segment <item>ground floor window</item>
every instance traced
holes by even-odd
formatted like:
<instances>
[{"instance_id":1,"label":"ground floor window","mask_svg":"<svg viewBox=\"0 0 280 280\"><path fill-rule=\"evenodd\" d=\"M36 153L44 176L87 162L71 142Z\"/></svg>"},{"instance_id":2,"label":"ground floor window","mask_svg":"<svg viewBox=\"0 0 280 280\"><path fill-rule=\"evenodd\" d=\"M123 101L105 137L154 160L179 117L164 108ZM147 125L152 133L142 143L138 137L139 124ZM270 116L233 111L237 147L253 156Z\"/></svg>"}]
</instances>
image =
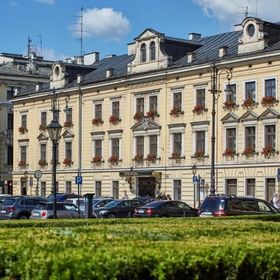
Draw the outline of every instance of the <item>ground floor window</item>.
<instances>
[{"instance_id":1,"label":"ground floor window","mask_svg":"<svg viewBox=\"0 0 280 280\"><path fill-rule=\"evenodd\" d=\"M41 182L41 188L40 193L42 197L46 197L46 182Z\"/></svg>"},{"instance_id":2,"label":"ground floor window","mask_svg":"<svg viewBox=\"0 0 280 280\"><path fill-rule=\"evenodd\" d=\"M70 181L66 181L66 185L65 192L67 193L71 193L72 191L72 182Z\"/></svg>"},{"instance_id":3,"label":"ground floor window","mask_svg":"<svg viewBox=\"0 0 280 280\"><path fill-rule=\"evenodd\" d=\"M227 179L226 182L226 194L231 195L237 195L237 179Z\"/></svg>"},{"instance_id":4,"label":"ground floor window","mask_svg":"<svg viewBox=\"0 0 280 280\"><path fill-rule=\"evenodd\" d=\"M181 200L181 180L174 180L173 185L173 194L174 200Z\"/></svg>"},{"instance_id":5,"label":"ground floor window","mask_svg":"<svg viewBox=\"0 0 280 280\"><path fill-rule=\"evenodd\" d=\"M246 179L246 196L250 196L255 197L255 179Z\"/></svg>"},{"instance_id":6,"label":"ground floor window","mask_svg":"<svg viewBox=\"0 0 280 280\"><path fill-rule=\"evenodd\" d=\"M272 197L276 190L276 182L275 178L266 178L266 182L265 187L266 187L265 194L265 198L268 202L269 201L273 198Z\"/></svg>"},{"instance_id":7,"label":"ground floor window","mask_svg":"<svg viewBox=\"0 0 280 280\"><path fill-rule=\"evenodd\" d=\"M96 181L95 184L95 195L97 196L101 196L101 181Z\"/></svg>"},{"instance_id":8,"label":"ground floor window","mask_svg":"<svg viewBox=\"0 0 280 280\"><path fill-rule=\"evenodd\" d=\"M119 199L119 181L113 181L112 188L112 192L113 198L118 199Z\"/></svg>"}]
</instances>

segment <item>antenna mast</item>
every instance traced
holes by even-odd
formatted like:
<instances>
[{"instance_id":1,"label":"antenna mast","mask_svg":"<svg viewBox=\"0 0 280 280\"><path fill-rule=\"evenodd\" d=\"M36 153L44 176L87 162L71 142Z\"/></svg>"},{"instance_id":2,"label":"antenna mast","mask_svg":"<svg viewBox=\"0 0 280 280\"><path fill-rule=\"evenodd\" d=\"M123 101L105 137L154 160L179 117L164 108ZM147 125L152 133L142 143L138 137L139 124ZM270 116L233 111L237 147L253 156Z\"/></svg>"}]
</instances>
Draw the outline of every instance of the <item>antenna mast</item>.
<instances>
[{"instance_id":1,"label":"antenna mast","mask_svg":"<svg viewBox=\"0 0 280 280\"><path fill-rule=\"evenodd\" d=\"M83 51L83 7L81 7L80 23L80 55L82 61Z\"/></svg>"}]
</instances>

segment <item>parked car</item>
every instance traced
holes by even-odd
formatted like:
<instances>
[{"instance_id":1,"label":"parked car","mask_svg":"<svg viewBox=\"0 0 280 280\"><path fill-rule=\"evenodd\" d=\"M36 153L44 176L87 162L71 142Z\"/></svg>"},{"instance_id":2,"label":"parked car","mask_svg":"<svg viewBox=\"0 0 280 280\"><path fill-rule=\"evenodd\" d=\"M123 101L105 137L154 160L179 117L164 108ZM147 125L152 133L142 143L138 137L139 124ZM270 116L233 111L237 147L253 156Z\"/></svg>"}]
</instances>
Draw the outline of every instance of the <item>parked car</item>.
<instances>
[{"instance_id":1,"label":"parked car","mask_svg":"<svg viewBox=\"0 0 280 280\"><path fill-rule=\"evenodd\" d=\"M57 205L57 218L78 218L78 210L77 206L72 203L61 202L57 202L56 207ZM32 210L30 218L33 219L52 219L54 215L53 206L53 202L49 202L38 206Z\"/></svg>"},{"instance_id":2,"label":"parked car","mask_svg":"<svg viewBox=\"0 0 280 280\"><path fill-rule=\"evenodd\" d=\"M33 196L12 196L4 200L0 208L0 219L26 219L30 218L31 212L36 206L44 204L47 202L47 199L41 197Z\"/></svg>"},{"instance_id":3,"label":"parked car","mask_svg":"<svg viewBox=\"0 0 280 280\"><path fill-rule=\"evenodd\" d=\"M109 198L97 197L99 198L94 198L92 202L92 209L94 212L95 208L105 207L108 203L111 203L109 202L116 200L113 198ZM85 203L83 200L83 202L80 206L80 210L83 212L85 212Z\"/></svg>"},{"instance_id":4,"label":"parked car","mask_svg":"<svg viewBox=\"0 0 280 280\"><path fill-rule=\"evenodd\" d=\"M138 196L133 199L135 199L139 200L146 204L156 200L155 198L148 196Z\"/></svg>"},{"instance_id":5,"label":"parked car","mask_svg":"<svg viewBox=\"0 0 280 280\"><path fill-rule=\"evenodd\" d=\"M209 196L205 198L201 205L199 209L199 216L203 217L214 216L224 216L245 215L268 214L280 213L272 204L262 199L251 197L243 197L224 195L215 195L213 196Z\"/></svg>"},{"instance_id":6,"label":"parked car","mask_svg":"<svg viewBox=\"0 0 280 280\"><path fill-rule=\"evenodd\" d=\"M99 218L114 218L118 217L121 218L128 217L132 217L136 208L140 207L144 205L144 203L138 200L132 199L130 200L114 200L108 203L105 207L95 208L93 212L93 216Z\"/></svg>"},{"instance_id":7,"label":"parked car","mask_svg":"<svg viewBox=\"0 0 280 280\"><path fill-rule=\"evenodd\" d=\"M4 201L5 200L10 197L12 196L8 194L1 194L0 197L0 206Z\"/></svg>"},{"instance_id":8,"label":"parked car","mask_svg":"<svg viewBox=\"0 0 280 280\"><path fill-rule=\"evenodd\" d=\"M84 198L78 197L76 198L68 198L63 202L71 203L77 206L77 208L80 204L80 209L84 204Z\"/></svg>"},{"instance_id":9,"label":"parked car","mask_svg":"<svg viewBox=\"0 0 280 280\"><path fill-rule=\"evenodd\" d=\"M134 216L137 217L193 217L198 216L198 211L187 204L181 201L171 200L157 200L159 201L154 201L147 204L135 210Z\"/></svg>"},{"instance_id":10,"label":"parked car","mask_svg":"<svg viewBox=\"0 0 280 280\"><path fill-rule=\"evenodd\" d=\"M77 198L83 199L83 197L78 195L74 193L57 193L56 196L57 202L63 202L68 199ZM48 201L52 202L54 199L54 194L50 194L47 198Z\"/></svg>"}]
</instances>

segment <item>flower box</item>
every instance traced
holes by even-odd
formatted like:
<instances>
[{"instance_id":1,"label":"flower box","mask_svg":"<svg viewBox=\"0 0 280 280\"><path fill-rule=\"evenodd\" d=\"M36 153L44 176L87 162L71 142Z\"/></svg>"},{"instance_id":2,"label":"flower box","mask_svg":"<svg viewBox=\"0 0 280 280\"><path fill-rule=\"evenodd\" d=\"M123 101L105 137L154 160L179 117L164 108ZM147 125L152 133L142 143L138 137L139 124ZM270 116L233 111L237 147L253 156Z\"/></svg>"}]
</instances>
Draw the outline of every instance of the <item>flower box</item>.
<instances>
[{"instance_id":1,"label":"flower box","mask_svg":"<svg viewBox=\"0 0 280 280\"><path fill-rule=\"evenodd\" d=\"M194 158L201 159L203 159L205 155L205 152L203 151L196 151L194 155Z\"/></svg>"},{"instance_id":2,"label":"flower box","mask_svg":"<svg viewBox=\"0 0 280 280\"><path fill-rule=\"evenodd\" d=\"M269 158L275 154L276 154L280 153L276 151L271 145L268 145L266 146L262 149L261 154L265 156L263 157Z\"/></svg>"},{"instance_id":3,"label":"flower box","mask_svg":"<svg viewBox=\"0 0 280 280\"><path fill-rule=\"evenodd\" d=\"M242 105L243 108L248 108L246 109L251 108L255 106L259 104L255 102L252 98L249 98L245 100L244 101Z\"/></svg>"},{"instance_id":4,"label":"flower box","mask_svg":"<svg viewBox=\"0 0 280 280\"><path fill-rule=\"evenodd\" d=\"M147 158L147 161L155 163L153 162L155 162L157 158L156 154L150 153L152 154L148 154L146 160Z\"/></svg>"},{"instance_id":5,"label":"flower box","mask_svg":"<svg viewBox=\"0 0 280 280\"><path fill-rule=\"evenodd\" d=\"M142 119L144 116L143 112L136 112L133 118L134 120L138 121L142 120Z\"/></svg>"},{"instance_id":6,"label":"flower box","mask_svg":"<svg viewBox=\"0 0 280 280\"><path fill-rule=\"evenodd\" d=\"M179 159L181 157L179 153L175 152L171 154L171 159Z\"/></svg>"},{"instance_id":7,"label":"flower box","mask_svg":"<svg viewBox=\"0 0 280 280\"><path fill-rule=\"evenodd\" d=\"M18 130L21 134L25 134L23 133L28 132L28 129L23 127L19 127Z\"/></svg>"},{"instance_id":8,"label":"flower box","mask_svg":"<svg viewBox=\"0 0 280 280\"><path fill-rule=\"evenodd\" d=\"M223 103L224 105L224 107L222 107L226 110L229 110L237 108L239 106L234 102L227 101Z\"/></svg>"},{"instance_id":9,"label":"flower box","mask_svg":"<svg viewBox=\"0 0 280 280\"><path fill-rule=\"evenodd\" d=\"M231 148L226 148L223 154L224 156L233 158L236 153L236 151Z\"/></svg>"},{"instance_id":10,"label":"flower box","mask_svg":"<svg viewBox=\"0 0 280 280\"><path fill-rule=\"evenodd\" d=\"M274 104L280 102L278 101L277 101L275 97L271 96L264 96L262 99L261 104L264 106L272 106Z\"/></svg>"},{"instance_id":11,"label":"flower box","mask_svg":"<svg viewBox=\"0 0 280 280\"><path fill-rule=\"evenodd\" d=\"M245 148L242 154L246 156L246 157L250 157L255 153L255 149L253 147L249 146Z\"/></svg>"},{"instance_id":12,"label":"flower box","mask_svg":"<svg viewBox=\"0 0 280 280\"><path fill-rule=\"evenodd\" d=\"M157 112L158 111L151 110L146 113L146 114L149 119L154 119L154 118L159 116Z\"/></svg>"},{"instance_id":13,"label":"flower box","mask_svg":"<svg viewBox=\"0 0 280 280\"><path fill-rule=\"evenodd\" d=\"M98 125L96 126L103 124L103 122L101 118L94 118L93 120L92 118L92 124L94 125Z\"/></svg>"},{"instance_id":14,"label":"flower box","mask_svg":"<svg viewBox=\"0 0 280 280\"><path fill-rule=\"evenodd\" d=\"M18 166L22 168L25 168L27 166L27 162L23 160L21 160L18 162Z\"/></svg>"},{"instance_id":15,"label":"flower box","mask_svg":"<svg viewBox=\"0 0 280 280\"><path fill-rule=\"evenodd\" d=\"M66 123L65 121L63 126L66 128L71 128L75 125L70 121L66 121Z\"/></svg>"},{"instance_id":16,"label":"flower box","mask_svg":"<svg viewBox=\"0 0 280 280\"><path fill-rule=\"evenodd\" d=\"M175 107L171 109L173 110L170 111L170 115L176 117L177 117L181 114L182 116L184 114L184 110L183 112L180 108Z\"/></svg>"},{"instance_id":17,"label":"flower box","mask_svg":"<svg viewBox=\"0 0 280 280\"><path fill-rule=\"evenodd\" d=\"M119 117L115 115L111 115L109 119L109 122L114 125L118 124L121 120L120 119Z\"/></svg>"},{"instance_id":18,"label":"flower box","mask_svg":"<svg viewBox=\"0 0 280 280\"><path fill-rule=\"evenodd\" d=\"M43 167L49 164L44 160L40 160L39 159L38 164Z\"/></svg>"},{"instance_id":19,"label":"flower box","mask_svg":"<svg viewBox=\"0 0 280 280\"><path fill-rule=\"evenodd\" d=\"M119 160L119 157L114 155L113 155L107 160L110 162L112 163L110 164L118 164Z\"/></svg>"},{"instance_id":20,"label":"flower box","mask_svg":"<svg viewBox=\"0 0 280 280\"><path fill-rule=\"evenodd\" d=\"M138 162L143 162L143 155L139 154L138 154L134 156L134 161L140 163Z\"/></svg>"},{"instance_id":21,"label":"flower box","mask_svg":"<svg viewBox=\"0 0 280 280\"><path fill-rule=\"evenodd\" d=\"M63 162L63 164L67 166L71 166L73 163L74 162L70 159L65 158Z\"/></svg>"},{"instance_id":22,"label":"flower box","mask_svg":"<svg viewBox=\"0 0 280 280\"><path fill-rule=\"evenodd\" d=\"M205 111L205 112L209 110L204 107L206 106L200 105L195 105L192 111L194 112L192 113L200 114Z\"/></svg>"},{"instance_id":23,"label":"flower box","mask_svg":"<svg viewBox=\"0 0 280 280\"><path fill-rule=\"evenodd\" d=\"M92 163L98 165L100 165L102 161L102 156L97 155L95 156L94 156L91 162Z\"/></svg>"}]
</instances>

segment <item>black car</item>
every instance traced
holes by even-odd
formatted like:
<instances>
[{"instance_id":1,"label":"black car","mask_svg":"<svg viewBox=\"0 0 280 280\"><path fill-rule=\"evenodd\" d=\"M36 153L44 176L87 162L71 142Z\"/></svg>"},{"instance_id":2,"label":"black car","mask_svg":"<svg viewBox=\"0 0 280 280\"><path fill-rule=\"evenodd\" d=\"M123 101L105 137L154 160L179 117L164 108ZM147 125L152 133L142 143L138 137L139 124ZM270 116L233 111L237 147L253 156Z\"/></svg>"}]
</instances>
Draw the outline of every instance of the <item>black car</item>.
<instances>
[{"instance_id":1,"label":"black car","mask_svg":"<svg viewBox=\"0 0 280 280\"><path fill-rule=\"evenodd\" d=\"M135 210L134 216L137 217L193 217L198 216L198 211L185 203L181 201L169 200L157 200L159 201L154 201L149 203L142 207Z\"/></svg>"},{"instance_id":2,"label":"black car","mask_svg":"<svg viewBox=\"0 0 280 280\"><path fill-rule=\"evenodd\" d=\"M132 217L136 208L138 208L144 205L144 203L138 200L132 199L130 200L116 200L112 201L109 203L104 207L94 209L93 216L97 218L114 218L118 217L119 218Z\"/></svg>"},{"instance_id":3,"label":"black car","mask_svg":"<svg viewBox=\"0 0 280 280\"><path fill-rule=\"evenodd\" d=\"M215 195L213 196L209 196L205 198L201 205L199 209L199 216L203 217L212 216L228 216L245 215L268 214L274 214L279 213L277 209L271 204L265 200L252 197L243 197L224 195Z\"/></svg>"},{"instance_id":4,"label":"black car","mask_svg":"<svg viewBox=\"0 0 280 280\"><path fill-rule=\"evenodd\" d=\"M48 201L44 198L35 196L12 196L4 200L0 208L0 219L29 219L31 214L32 210L39 205L43 205Z\"/></svg>"},{"instance_id":5,"label":"black car","mask_svg":"<svg viewBox=\"0 0 280 280\"><path fill-rule=\"evenodd\" d=\"M56 197L57 202L63 202L68 199L77 198L79 198L79 195L78 195L74 193L58 193L57 192ZM54 194L50 194L47 198L48 201L51 202L54 200ZM83 198L81 195L80 198L83 199Z\"/></svg>"}]
</instances>

